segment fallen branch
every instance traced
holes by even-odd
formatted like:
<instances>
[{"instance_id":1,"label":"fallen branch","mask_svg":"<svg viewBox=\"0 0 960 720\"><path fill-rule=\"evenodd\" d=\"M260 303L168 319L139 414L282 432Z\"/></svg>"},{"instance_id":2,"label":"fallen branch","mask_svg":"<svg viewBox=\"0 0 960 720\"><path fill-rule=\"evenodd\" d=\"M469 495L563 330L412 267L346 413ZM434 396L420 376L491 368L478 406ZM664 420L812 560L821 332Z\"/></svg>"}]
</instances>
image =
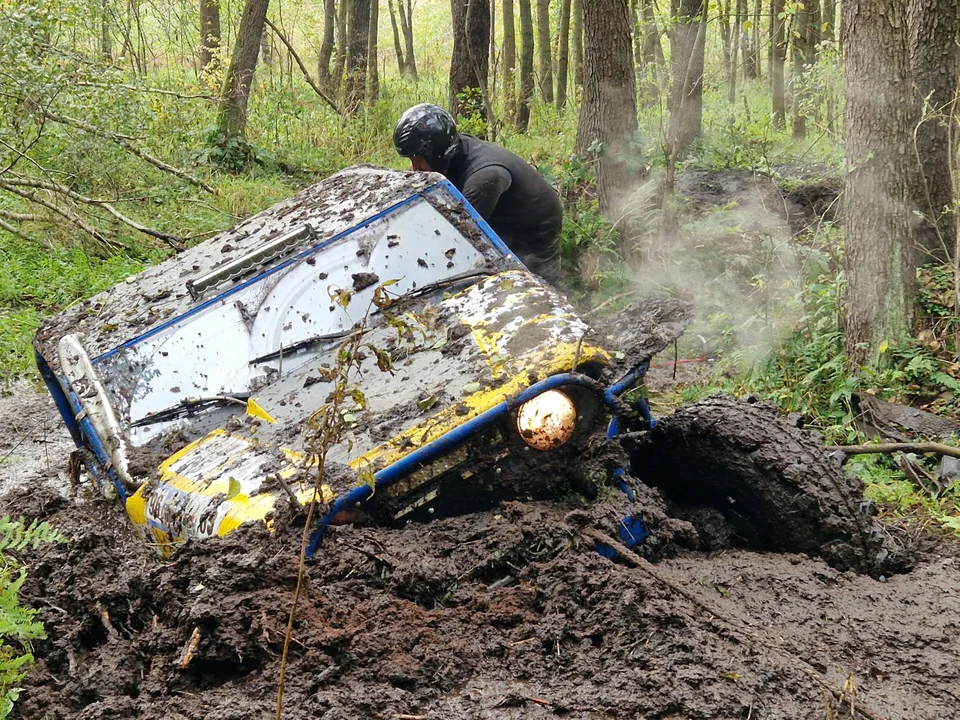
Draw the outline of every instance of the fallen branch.
<instances>
[{"instance_id":1,"label":"fallen branch","mask_svg":"<svg viewBox=\"0 0 960 720\"><path fill-rule=\"evenodd\" d=\"M196 626L193 631L185 646L177 663L177 667L181 669L187 669L192 661L195 655L202 637L200 627Z\"/></svg>"},{"instance_id":2,"label":"fallen branch","mask_svg":"<svg viewBox=\"0 0 960 720\"><path fill-rule=\"evenodd\" d=\"M204 94L184 94L169 90L150 87L141 87L133 85L120 83L100 83L88 81L78 81L73 84L80 87L93 87L107 89L124 88L132 91L159 94L170 96L180 99L201 99L216 102L222 101L218 97Z\"/></svg>"},{"instance_id":3,"label":"fallen branch","mask_svg":"<svg viewBox=\"0 0 960 720\"><path fill-rule=\"evenodd\" d=\"M871 454L886 454L896 452L932 453L960 458L960 448L936 442L924 442L914 443L904 442L902 443L887 443L841 446L826 446L826 450L830 452L838 452L848 455Z\"/></svg>"},{"instance_id":4,"label":"fallen branch","mask_svg":"<svg viewBox=\"0 0 960 720\"><path fill-rule=\"evenodd\" d=\"M583 536L595 542L607 545L617 553L618 558L631 567L637 569L687 600L708 615L711 621L723 623L728 631L754 650L760 655L773 651L786 665L791 666L805 674L841 703L850 700L843 690L835 688L822 674L796 655L796 652L785 647L771 637L764 637L747 628L741 622L692 593L658 571L654 566L625 546L604 533L591 528L584 528L579 531ZM851 714L858 714L869 720L884 720L879 715L869 708L859 703L855 708L851 707Z\"/></svg>"},{"instance_id":5,"label":"fallen branch","mask_svg":"<svg viewBox=\"0 0 960 720\"><path fill-rule=\"evenodd\" d=\"M587 311L587 314L592 314L598 312L605 307L615 302L626 298L635 295L637 291L630 291L613 296L595 307Z\"/></svg>"},{"instance_id":6,"label":"fallen branch","mask_svg":"<svg viewBox=\"0 0 960 720\"><path fill-rule=\"evenodd\" d=\"M47 190L62 195L82 204L101 207L118 221L139 232L162 240L179 252L185 248L183 238L146 227L126 216L115 208L109 201L86 197L58 183L21 176L0 179L0 187L45 206L63 215L64 211L51 203L47 203L32 193L26 193L17 189L23 187ZM75 223L101 241L110 244L97 230L86 224L75 214Z\"/></svg>"},{"instance_id":7,"label":"fallen branch","mask_svg":"<svg viewBox=\"0 0 960 720\"><path fill-rule=\"evenodd\" d=\"M163 171L174 175L198 187L211 194L216 195L217 191L212 186L180 169L170 165L155 157L131 143L129 138L122 135L102 130L81 120L43 110L44 116L56 122L78 128L93 135L110 140L146 162Z\"/></svg>"},{"instance_id":8,"label":"fallen branch","mask_svg":"<svg viewBox=\"0 0 960 720\"><path fill-rule=\"evenodd\" d=\"M22 222L35 222L43 220L42 216L35 214L11 212L0 209L0 219Z\"/></svg>"},{"instance_id":9,"label":"fallen branch","mask_svg":"<svg viewBox=\"0 0 960 720\"><path fill-rule=\"evenodd\" d=\"M33 238L31 238L23 233L17 228L15 226L11 225L2 219L0 219L0 228L15 236L30 242L34 242Z\"/></svg>"},{"instance_id":10,"label":"fallen branch","mask_svg":"<svg viewBox=\"0 0 960 720\"><path fill-rule=\"evenodd\" d=\"M64 218L69 222L87 233L95 240L100 243L109 250L114 252L123 249L121 245L110 240L94 227L88 224L78 215L72 211L50 202L39 196L34 192L22 190L16 187L7 187L4 181L0 179L0 186L9 192L29 201L45 207Z\"/></svg>"},{"instance_id":11,"label":"fallen branch","mask_svg":"<svg viewBox=\"0 0 960 720\"><path fill-rule=\"evenodd\" d=\"M276 35L280 41L284 44L298 66L307 82L317 95L323 99L338 115L344 116L344 112L328 97L312 78L309 73L303 62L289 41L270 19L265 19L266 24Z\"/></svg>"}]
</instances>

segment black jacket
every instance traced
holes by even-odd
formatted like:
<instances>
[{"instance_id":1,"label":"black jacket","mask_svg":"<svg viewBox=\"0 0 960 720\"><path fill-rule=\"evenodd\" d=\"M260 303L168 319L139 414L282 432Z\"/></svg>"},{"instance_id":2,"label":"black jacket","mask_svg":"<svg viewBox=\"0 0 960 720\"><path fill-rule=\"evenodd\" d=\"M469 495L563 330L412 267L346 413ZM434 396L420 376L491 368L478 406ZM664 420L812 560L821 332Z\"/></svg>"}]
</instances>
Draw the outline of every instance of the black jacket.
<instances>
[{"instance_id":1,"label":"black jacket","mask_svg":"<svg viewBox=\"0 0 960 720\"><path fill-rule=\"evenodd\" d=\"M553 281L559 269L559 238L562 222L562 207L557 193L535 169L516 155L499 146L468 135L460 135L461 152L452 159L447 171L447 176L514 253L533 271Z\"/></svg>"}]
</instances>

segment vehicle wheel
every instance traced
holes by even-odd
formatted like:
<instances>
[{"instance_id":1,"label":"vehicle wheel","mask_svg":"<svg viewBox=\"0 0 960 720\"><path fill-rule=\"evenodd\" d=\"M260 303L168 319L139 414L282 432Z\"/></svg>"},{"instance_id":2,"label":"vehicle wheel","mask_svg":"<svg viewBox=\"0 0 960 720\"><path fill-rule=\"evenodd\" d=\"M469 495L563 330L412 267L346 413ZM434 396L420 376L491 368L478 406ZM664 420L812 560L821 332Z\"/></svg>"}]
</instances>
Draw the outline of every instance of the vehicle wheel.
<instances>
[{"instance_id":1,"label":"vehicle wheel","mask_svg":"<svg viewBox=\"0 0 960 720\"><path fill-rule=\"evenodd\" d=\"M869 504L864 502L861 480L844 473L838 463L826 454L820 436L788 422L771 404L741 401L728 396L715 396L679 409L675 414L661 420L653 430L633 437L629 449L633 474L647 484L660 488L671 502L680 507L710 506L720 511L733 528L734 543L762 550L806 553L822 557L837 569L852 569L877 575L891 571L902 558L895 558L884 547L884 535ZM688 518L697 524L696 514Z\"/></svg>"}]
</instances>

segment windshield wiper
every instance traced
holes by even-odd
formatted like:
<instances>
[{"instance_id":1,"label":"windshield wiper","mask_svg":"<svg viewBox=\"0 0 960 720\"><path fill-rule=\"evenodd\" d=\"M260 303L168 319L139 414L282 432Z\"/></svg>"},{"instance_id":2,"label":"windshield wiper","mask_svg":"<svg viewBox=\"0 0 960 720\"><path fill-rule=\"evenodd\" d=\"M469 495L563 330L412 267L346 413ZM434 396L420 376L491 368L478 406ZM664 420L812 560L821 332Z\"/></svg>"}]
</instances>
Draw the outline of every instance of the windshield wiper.
<instances>
[{"instance_id":1,"label":"windshield wiper","mask_svg":"<svg viewBox=\"0 0 960 720\"><path fill-rule=\"evenodd\" d=\"M250 394L245 392L229 395L222 395L194 398L185 398L176 405L150 414L140 419L130 423L130 427L140 427L161 422L166 422L194 415L208 408L232 404L240 405L246 407Z\"/></svg>"},{"instance_id":2,"label":"windshield wiper","mask_svg":"<svg viewBox=\"0 0 960 720\"><path fill-rule=\"evenodd\" d=\"M295 354L301 350L305 349L314 345L348 337L356 331L352 329L333 333L313 336L287 346L283 346L279 349L250 360L248 364L252 365L266 362L286 356Z\"/></svg>"}]
</instances>

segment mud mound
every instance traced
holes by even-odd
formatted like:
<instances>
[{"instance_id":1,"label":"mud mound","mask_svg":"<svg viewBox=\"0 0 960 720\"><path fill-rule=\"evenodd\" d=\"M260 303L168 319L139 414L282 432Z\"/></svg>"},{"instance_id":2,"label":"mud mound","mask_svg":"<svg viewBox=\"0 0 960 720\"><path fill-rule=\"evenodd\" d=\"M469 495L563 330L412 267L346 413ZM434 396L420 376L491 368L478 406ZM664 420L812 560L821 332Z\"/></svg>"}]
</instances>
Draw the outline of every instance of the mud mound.
<instances>
[{"instance_id":1,"label":"mud mound","mask_svg":"<svg viewBox=\"0 0 960 720\"><path fill-rule=\"evenodd\" d=\"M960 674L945 658L956 642L959 576L956 560L944 560L923 574L923 586L912 587L905 575L898 592L884 599L886 585L797 556L704 555L660 561L655 575L601 558L579 530L586 525L609 533L625 507L619 497L578 509L551 503L507 503L493 511L397 529L339 527L332 530L310 565L291 646L284 705L286 718L408 718L819 717L824 711L824 694L795 657L817 657L816 665L839 690L849 670L862 686L858 704L878 698L904 710L887 718L946 717L953 704L946 684ZM297 528L272 534L250 528L219 540L188 545L165 563L137 543L119 509L100 502L50 501L46 514L72 541L30 552L31 577L22 595L40 611L50 638L36 645L37 666L27 679L17 715L23 718L181 718L219 720L273 717L284 631L297 572ZM668 517L658 492L641 486L637 504L660 542L647 543L643 551L655 559L678 552L678 542L691 540L689 525ZM719 621L716 603L755 629L771 621L789 641L745 642ZM911 657L913 679L892 676L897 651ZM906 623L899 617L906 597L923 613ZM888 648L886 639L903 628L909 634ZM939 672L936 693L922 676ZM833 700L834 718L851 716ZM871 616L865 601L887 609ZM786 598L790 618L780 616ZM856 627L846 620L855 611Z\"/></svg>"},{"instance_id":2,"label":"mud mound","mask_svg":"<svg viewBox=\"0 0 960 720\"><path fill-rule=\"evenodd\" d=\"M681 515L695 520L705 545L725 546L734 535L744 545L757 549L807 553L820 556L839 569L853 569L878 575L907 569L910 555L904 550L893 551L884 542L884 533L873 519L871 506L863 501L862 481L846 473L824 452L822 438L785 420L771 403L749 403L726 396L717 396L684 407L660 422L653 431L636 439L631 455L634 471L644 482L663 489ZM733 525L725 529L718 521L716 509Z\"/></svg>"},{"instance_id":3,"label":"mud mound","mask_svg":"<svg viewBox=\"0 0 960 720\"><path fill-rule=\"evenodd\" d=\"M960 701L956 648L960 642L960 567L954 546L939 544L915 571L880 582L800 555L747 552L690 552L702 539L690 523L672 516L660 490L634 483L637 512L653 532L639 552L658 565L630 568L600 557L581 530L591 527L613 536L627 506L618 494L583 507L553 503L506 503L489 512L396 529L343 527L332 529L309 567L287 669L284 718L448 720L452 718L733 718L861 717L850 709L863 707L880 720L921 720L953 716ZM0 498L5 513L45 518L71 539L69 543L24 552L31 574L21 596L47 626L48 639L35 644L36 665L26 679L15 717L34 719L260 720L273 717L284 632L297 573L298 528L241 531L221 540L188 545L166 562L138 542L121 509L59 482L61 467L47 462L42 444L30 443L31 460L17 476L3 475L8 492ZM31 397L18 397L17 407L30 407Z\"/></svg>"}]
</instances>

